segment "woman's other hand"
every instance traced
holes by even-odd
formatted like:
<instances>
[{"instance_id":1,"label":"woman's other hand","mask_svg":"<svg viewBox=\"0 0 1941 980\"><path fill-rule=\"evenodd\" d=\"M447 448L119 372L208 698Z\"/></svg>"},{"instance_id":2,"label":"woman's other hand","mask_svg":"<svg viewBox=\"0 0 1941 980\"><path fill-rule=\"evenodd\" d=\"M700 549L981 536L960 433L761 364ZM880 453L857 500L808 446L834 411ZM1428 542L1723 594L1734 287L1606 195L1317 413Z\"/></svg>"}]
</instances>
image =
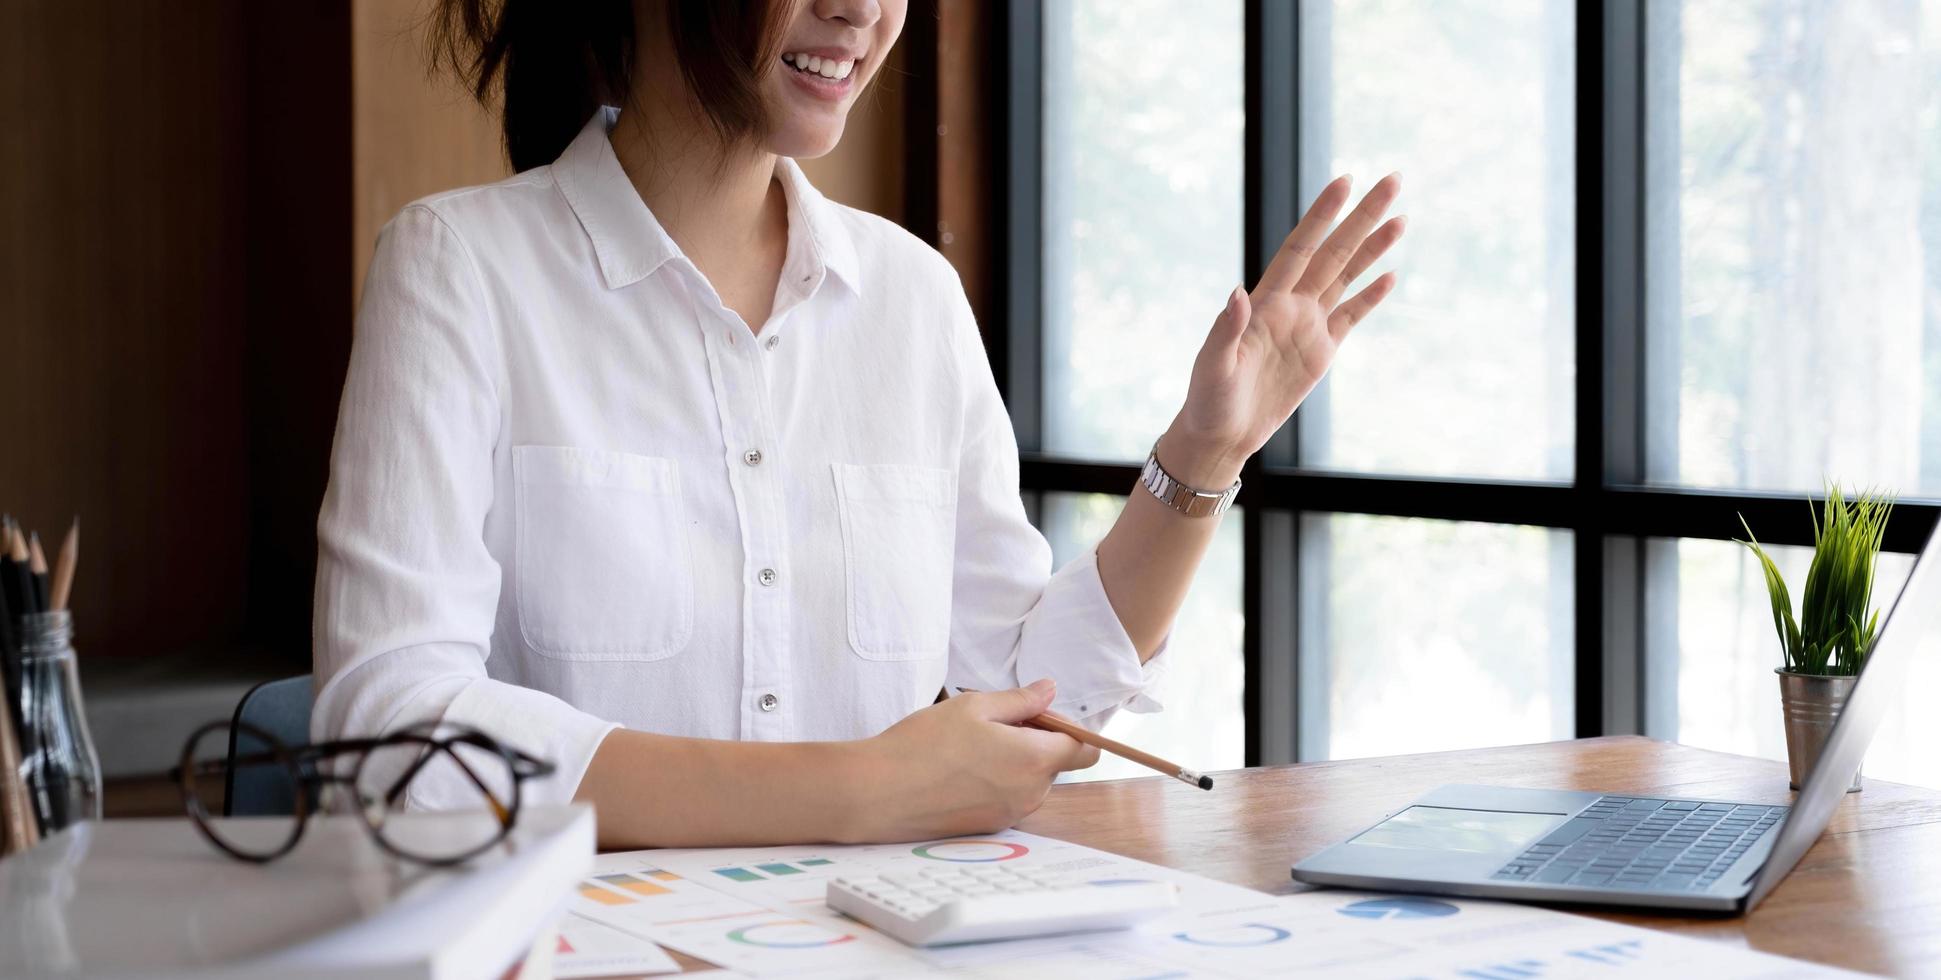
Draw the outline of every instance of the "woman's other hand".
<instances>
[{"instance_id":1,"label":"woman's other hand","mask_svg":"<svg viewBox=\"0 0 1941 980\"><path fill-rule=\"evenodd\" d=\"M1328 230L1350 195L1351 178L1342 176L1329 184L1283 243L1251 293L1236 287L1194 362L1186 403L1161 442L1160 461L1177 477L1202 490L1217 491L1233 483L1246 459L1259 450L1324 376L1344 338L1394 289L1396 273L1387 272L1344 302L1345 289L1401 238L1406 220L1399 216L1377 226L1400 192L1400 174L1392 174L1377 183L1333 233Z\"/></svg>"},{"instance_id":2,"label":"woman's other hand","mask_svg":"<svg viewBox=\"0 0 1941 980\"><path fill-rule=\"evenodd\" d=\"M1055 697L1051 680L1042 679L1027 687L988 693L964 693L915 712L877 736L853 744L860 750L862 785L868 787L858 800L857 823L849 836L858 841L917 840L996 831L1013 825L1039 807L1058 772L1087 768L1098 760L1098 750L1064 735L1026 727L1021 723L1046 711Z\"/></svg>"}]
</instances>

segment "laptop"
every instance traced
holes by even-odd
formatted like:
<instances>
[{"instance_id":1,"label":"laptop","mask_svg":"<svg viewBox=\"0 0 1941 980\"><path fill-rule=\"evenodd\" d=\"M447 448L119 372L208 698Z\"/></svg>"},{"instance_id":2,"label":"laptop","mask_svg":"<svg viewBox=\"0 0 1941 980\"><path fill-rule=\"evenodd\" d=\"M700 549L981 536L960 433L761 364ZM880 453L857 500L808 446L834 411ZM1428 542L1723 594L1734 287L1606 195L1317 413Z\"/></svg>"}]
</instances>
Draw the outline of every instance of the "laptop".
<instances>
[{"instance_id":1,"label":"laptop","mask_svg":"<svg viewBox=\"0 0 1941 980\"><path fill-rule=\"evenodd\" d=\"M1790 806L1638 795L1461 785L1440 787L1369 828L1292 866L1294 879L1321 885L1532 901L1747 913L1772 891L1820 836L1859 770L1866 749L1901 688L1906 670L1941 601L1941 532L1931 534L1882 626L1862 672L1804 785Z\"/></svg>"}]
</instances>

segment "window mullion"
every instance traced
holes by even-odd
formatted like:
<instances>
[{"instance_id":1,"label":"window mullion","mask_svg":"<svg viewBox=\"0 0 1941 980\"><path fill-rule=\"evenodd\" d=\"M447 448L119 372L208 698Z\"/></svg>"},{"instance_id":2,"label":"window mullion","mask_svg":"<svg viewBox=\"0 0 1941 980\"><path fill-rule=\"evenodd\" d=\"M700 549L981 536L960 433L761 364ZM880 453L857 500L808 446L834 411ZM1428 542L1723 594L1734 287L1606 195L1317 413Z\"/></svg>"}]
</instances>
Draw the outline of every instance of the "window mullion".
<instances>
[{"instance_id":1,"label":"window mullion","mask_svg":"<svg viewBox=\"0 0 1941 980\"><path fill-rule=\"evenodd\" d=\"M1270 509L1260 476L1268 463L1292 465L1296 460L1296 424L1284 425L1243 471L1243 482L1253 488L1240 501L1249 508L1243 533L1244 655L1247 765L1290 763L1299 757L1297 642L1293 611L1298 593L1295 567L1301 546L1296 515ZM1298 215L1296 171L1297 152L1296 5L1266 0L1247 0L1244 13L1244 266L1249 285L1261 273Z\"/></svg>"}]
</instances>

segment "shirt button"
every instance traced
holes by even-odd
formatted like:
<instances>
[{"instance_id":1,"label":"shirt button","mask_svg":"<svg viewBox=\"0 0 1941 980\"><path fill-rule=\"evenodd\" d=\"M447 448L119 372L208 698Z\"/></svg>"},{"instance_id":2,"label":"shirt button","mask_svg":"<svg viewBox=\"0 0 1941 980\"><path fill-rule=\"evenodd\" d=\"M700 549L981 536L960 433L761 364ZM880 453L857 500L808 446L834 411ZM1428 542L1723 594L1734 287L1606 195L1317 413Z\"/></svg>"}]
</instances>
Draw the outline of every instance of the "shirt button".
<instances>
[{"instance_id":1,"label":"shirt button","mask_svg":"<svg viewBox=\"0 0 1941 980\"><path fill-rule=\"evenodd\" d=\"M744 452L743 459L746 465L753 466L759 465L762 462L763 456L759 449L751 449Z\"/></svg>"},{"instance_id":2,"label":"shirt button","mask_svg":"<svg viewBox=\"0 0 1941 980\"><path fill-rule=\"evenodd\" d=\"M775 710L778 705L779 701L776 695L771 693L763 695L758 702L760 708L765 712L770 712Z\"/></svg>"},{"instance_id":3,"label":"shirt button","mask_svg":"<svg viewBox=\"0 0 1941 980\"><path fill-rule=\"evenodd\" d=\"M766 340L764 345L766 349L772 351L778 346L780 340L779 336L771 336Z\"/></svg>"},{"instance_id":4,"label":"shirt button","mask_svg":"<svg viewBox=\"0 0 1941 980\"><path fill-rule=\"evenodd\" d=\"M758 574L758 580L762 586L773 586L779 578L778 574L773 568L764 568Z\"/></svg>"}]
</instances>

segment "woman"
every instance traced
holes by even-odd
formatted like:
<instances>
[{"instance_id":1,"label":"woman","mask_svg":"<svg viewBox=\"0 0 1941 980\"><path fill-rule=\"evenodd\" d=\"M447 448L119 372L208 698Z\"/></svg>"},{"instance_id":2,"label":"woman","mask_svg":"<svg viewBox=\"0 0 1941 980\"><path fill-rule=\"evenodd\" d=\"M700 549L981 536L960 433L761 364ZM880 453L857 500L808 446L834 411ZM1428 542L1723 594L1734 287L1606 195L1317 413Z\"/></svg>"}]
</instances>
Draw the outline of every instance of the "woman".
<instances>
[{"instance_id":1,"label":"woman","mask_svg":"<svg viewBox=\"0 0 1941 980\"><path fill-rule=\"evenodd\" d=\"M877 75L905 19L904 0L610 0L577 4L442 0L443 35L482 93L503 85L505 139L517 177L413 203L383 231L365 288L319 531L315 736L338 737L430 721L470 724L558 764L526 800L594 802L604 846L918 839L1006 827L1038 806L1057 772L1091 765L1095 749L1018 723L1052 708L1096 728L1121 707L1149 711L1169 627L1218 520L1202 514L1320 378L1342 339L1394 286L1392 273L1343 302L1344 288L1400 237L1401 218L1375 228L1400 186L1387 178L1330 234L1350 191L1345 177L1328 186L1251 293L1236 287L1197 357L1186 404L1155 445L1154 492L1138 488L1098 549L1057 571L1019 504L1016 445L958 280L942 258L891 223L823 200L792 160L833 149L856 97ZM413 780L413 806L460 806L471 790L450 771ZM940 688L984 690L934 704Z\"/></svg>"}]
</instances>

